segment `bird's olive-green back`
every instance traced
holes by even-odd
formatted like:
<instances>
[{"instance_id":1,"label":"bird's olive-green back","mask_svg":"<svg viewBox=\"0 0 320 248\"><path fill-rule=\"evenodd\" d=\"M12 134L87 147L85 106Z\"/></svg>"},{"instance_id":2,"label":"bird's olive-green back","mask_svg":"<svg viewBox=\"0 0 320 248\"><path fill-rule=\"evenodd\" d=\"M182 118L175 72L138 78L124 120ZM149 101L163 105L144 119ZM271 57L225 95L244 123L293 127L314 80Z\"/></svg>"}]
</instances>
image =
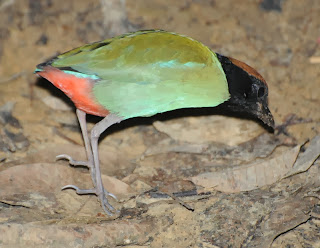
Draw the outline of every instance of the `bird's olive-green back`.
<instances>
[{"instance_id":1,"label":"bird's olive-green back","mask_svg":"<svg viewBox=\"0 0 320 248\"><path fill-rule=\"evenodd\" d=\"M51 66L58 67L70 67L80 72L82 77L89 77L97 80L93 88L93 93L98 102L111 112L117 114L125 119L140 116L150 116L155 114L180 108L197 107L214 107L229 99L228 85L225 74L215 53L201 43L190 38L172 33L159 30L155 31L141 31L120 36L110 39L80 47L58 56Z\"/></svg>"}]
</instances>

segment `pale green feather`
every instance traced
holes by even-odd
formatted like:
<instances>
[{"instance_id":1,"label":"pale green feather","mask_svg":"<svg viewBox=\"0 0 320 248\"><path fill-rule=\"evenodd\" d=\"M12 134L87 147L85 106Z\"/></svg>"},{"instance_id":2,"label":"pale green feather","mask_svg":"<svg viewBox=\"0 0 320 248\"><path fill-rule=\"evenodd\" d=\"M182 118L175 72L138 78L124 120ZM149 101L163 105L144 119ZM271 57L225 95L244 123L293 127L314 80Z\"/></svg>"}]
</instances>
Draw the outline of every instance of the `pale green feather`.
<instances>
[{"instance_id":1,"label":"pale green feather","mask_svg":"<svg viewBox=\"0 0 320 248\"><path fill-rule=\"evenodd\" d=\"M215 53L201 43L184 36L159 30L157 31L141 31L124 35L107 40L77 48L59 56L51 65L57 67L70 67L90 78L99 78L93 88L93 93L99 103L111 112L120 115L125 119L140 116L148 116L163 112L181 108L194 107L214 107L229 99L228 85L225 74Z\"/></svg>"}]
</instances>

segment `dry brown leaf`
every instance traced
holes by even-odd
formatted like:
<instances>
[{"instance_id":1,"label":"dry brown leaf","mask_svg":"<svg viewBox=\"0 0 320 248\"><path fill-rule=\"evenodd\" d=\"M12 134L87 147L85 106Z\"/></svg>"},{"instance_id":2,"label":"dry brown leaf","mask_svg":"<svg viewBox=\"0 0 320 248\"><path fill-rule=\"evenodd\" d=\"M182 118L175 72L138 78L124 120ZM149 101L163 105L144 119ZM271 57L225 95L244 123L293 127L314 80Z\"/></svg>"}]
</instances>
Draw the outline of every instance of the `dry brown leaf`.
<instances>
[{"instance_id":1,"label":"dry brown leaf","mask_svg":"<svg viewBox=\"0 0 320 248\"><path fill-rule=\"evenodd\" d=\"M232 146L245 142L255 137L264 132L263 128L256 123L231 117L217 116L207 116L201 117L194 117L180 118L163 122L157 121L153 123L154 127L159 131L165 133L173 139L186 142L200 144L211 142L221 143Z\"/></svg>"},{"instance_id":2,"label":"dry brown leaf","mask_svg":"<svg viewBox=\"0 0 320 248\"><path fill-rule=\"evenodd\" d=\"M217 190L225 192L234 192L247 191L275 183L277 181L283 177L292 167L297 157L300 150L300 146L296 146L271 159L252 163L221 171L212 173L212 172L200 174L196 176L191 178L191 181L197 185L207 188L214 188Z\"/></svg>"},{"instance_id":3,"label":"dry brown leaf","mask_svg":"<svg viewBox=\"0 0 320 248\"><path fill-rule=\"evenodd\" d=\"M261 223L259 223L258 228L261 228L260 233L264 233L259 237L255 237L251 239L246 239L251 241L251 247L270 247L275 238L279 236L279 235L288 231L307 221L311 217L308 213L311 204L304 202L304 200L298 197L289 200L283 201L275 201L273 211L270 212L269 215L265 217ZM247 243L242 246L247 247Z\"/></svg>"},{"instance_id":4,"label":"dry brown leaf","mask_svg":"<svg viewBox=\"0 0 320 248\"><path fill-rule=\"evenodd\" d=\"M283 178L284 178L303 172L307 171L312 165L315 161L320 155L320 135L319 135L317 136L316 136L311 140L309 145L305 152L301 153L298 157L292 170L289 171Z\"/></svg>"},{"instance_id":5,"label":"dry brown leaf","mask_svg":"<svg viewBox=\"0 0 320 248\"><path fill-rule=\"evenodd\" d=\"M198 154L206 154L210 155L215 159L237 159L243 161L249 161L255 158L262 158L266 157L272 153L275 148L283 143L283 141L274 135L267 133L263 133L263 134L247 142L234 146L230 146L218 143L204 144L190 144L190 143L173 140L170 138L165 139L158 143L150 147L144 152L143 157L166 153L171 152L183 153Z\"/></svg>"},{"instance_id":6,"label":"dry brown leaf","mask_svg":"<svg viewBox=\"0 0 320 248\"><path fill-rule=\"evenodd\" d=\"M303 199L299 198L294 198L283 202L280 201L276 203L276 207L273 212L271 212L264 224L264 228L268 231L269 237L265 239L265 247L269 247L275 238L284 233L292 229L305 222L310 218L310 214L308 212L310 209L310 203L306 203Z\"/></svg>"},{"instance_id":7,"label":"dry brown leaf","mask_svg":"<svg viewBox=\"0 0 320 248\"><path fill-rule=\"evenodd\" d=\"M0 201L13 205L20 205L28 207L47 208L51 207L59 200L58 198L63 197L61 194L61 188L68 184L73 184L81 188L92 188L91 178L88 173L81 173L79 169L73 168L67 165L42 163L37 164L29 164L10 167L0 172ZM104 175L102 175L102 178L105 188L120 198L133 192L133 190L125 183L115 178ZM84 196L75 196L79 199L86 199ZM65 190L64 193L69 194L71 190Z\"/></svg>"}]
</instances>

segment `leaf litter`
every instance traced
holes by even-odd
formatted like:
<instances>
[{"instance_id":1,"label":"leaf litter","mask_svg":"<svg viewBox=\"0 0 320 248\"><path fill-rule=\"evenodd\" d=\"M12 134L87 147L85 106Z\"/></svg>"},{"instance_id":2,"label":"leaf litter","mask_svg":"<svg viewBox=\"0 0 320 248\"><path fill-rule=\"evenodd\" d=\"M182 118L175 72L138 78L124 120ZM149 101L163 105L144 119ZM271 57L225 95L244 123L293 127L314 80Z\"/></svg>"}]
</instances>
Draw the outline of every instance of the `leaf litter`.
<instances>
[{"instance_id":1,"label":"leaf litter","mask_svg":"<svg viewBox=\"0 0 320 248\"><path fill-rule=\"evenodd\" d=\"M0 69L5 82L0 84L1 105L14 99L16 103L12 116L18 119L23 129L2 123L1 130L7 129L15 135L21 133L30 144L14 140L12 134L4 133L5 141L0 146L5 148L0 155L1 194L0 203L0 247L104 247L127 246L174 247L177 243L183 247L268 247L273 242L272 247L298 246L318 247L320 238L318 230L319 182L319 159L315 161L318 148L310 142L301 148L294 166L289 163L296 156L292 141L277 137L278 141L266 135L264 130L253 122L217 116L193 117L156 123L152 126L133 128L123 125L121 132L109 134L100 144L100 150L103 174L115 178L115 182L123 182L123 196L117 208L124 207L119 216L111 220L104 216L94 196L77 196L73 190L60 191L60 187L73 182L80 187L91 187L91 180L86 169L69 167L66 161L54 162L54 157L61 153L68 153L76 159L86 159L83 147L73 145L82 141L77 130L77 124L74 113L64 112L58 102L54 110L42 102L52 104L38 86L33 88L35 92L31 108L26 78L10 78L22 71L31 72L36 64L59 51L74 47L80 44L109 37L106 26L98 20L104 20L98 1L58 1L30 4L26 1L8 1L12 4L1 6ZM319 87L315 87L319 78L317 66L304 63L304 56L311 57L317 55L316 47L311 44L317 41L315 35L318 26L317 11L309 11L307 16L299 11L288 11L288 3L282 6L283 14L264 13L263 19L256 3L248 1L234 10L230 9L230 1L171 1L169 6L166 1L131 1L126 1L129 22L140 27L164 27L197 37L214 49L228 55L233 55L257 67L270 82L270 106L277 121L294 112L305 119L312 117L312 122L288 127L283 133L293 134L300 144L319 133ZM255 176L249 186L257 185L258 171L271 175L279 175L288 170L277 182L254 190L227 193L213 189L208 190L192 183L190 179L204 173L220 173L242 167L244 172L242 179L249 175ZM277 157L284 165L279 172L271 165L271 171L261 169L264 163ZM188 210L178 202L164 196L170 194L192 207L194 211ZM290 64L283 66L281 60L290 54ZM39 45L38 39L45 35L48 39L46 44ZM305 10L318 9L318 5L313 1ZM245 189L249 185L240 180L237 185ZM259 170L249 170L246 166L255 164ZM280 31L273 28L280 23L285 24ZM301 16L307 17L308 23L301 22ZM296 27L295 32L290 32L286 27ZM294 39L297 35L306 38L301 40ZM280 61L280 66L273 64L274 60ZM226 29L238 32L225 33ZM52 126L59 132L52 132ZM272 25L264 25L266 20ZM292 5L300 3L293 0ZM78 142L70 143L73 138ZM80 17L74 22L74 16ZM283 161L287 155L289 161Z\"/></svg>"}]
</instances>

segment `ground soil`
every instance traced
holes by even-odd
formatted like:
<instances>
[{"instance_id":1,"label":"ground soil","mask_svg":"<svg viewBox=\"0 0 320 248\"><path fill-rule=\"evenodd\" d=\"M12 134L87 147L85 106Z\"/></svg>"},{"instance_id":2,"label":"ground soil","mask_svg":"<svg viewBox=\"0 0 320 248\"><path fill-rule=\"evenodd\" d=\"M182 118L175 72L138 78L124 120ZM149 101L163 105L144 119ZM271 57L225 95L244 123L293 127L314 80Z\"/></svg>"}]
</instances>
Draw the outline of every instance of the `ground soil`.
<instances>
[{"instance_id":1,"label":"ground soil","mask_svg":"<svg viewBox=\"0 0 320 248\"><path fill-rule=\"evenodd\" d=\"M300 149L300 157L306 150L310 152L306 159L310 165L305 172L285 178L279 171L294 163L300 146L320 134L320 1L314 0L245 0L241 1L193 0L117 0L54 0L0 0L0 241L0 247L260 247L320 247L319 159L320 149L318 143L308 143ZM82 187L92 187L87 169L70 167L66 161L55 162L55 155L67 153L78 159L85 159L82 139L72 102L47 81L33 74L36 65L60 53L86 43L112 37L117 34L141 29L162 29L187 35L204 43L216 52L239 59L256 68L267 81L269 89L269 106L279 129L272 135L255 121L217 113L194 116L179 113L125 121L107 132L100 141L100 159L106 187L118 196L119 202L111 201L120 212L111 218L104 214L95 196L78 196L71 190L60 191L62 186L72 183ZM232 170L242 166L255 168L254 177L266 177L279 172L279 178L252 186L248 177L230 189L226 186L208 187L201 175L219 175L229 186L233 179L225 178L225 169ZM89 117L89 128L100 118Z\"/></svg>"}]
</instances>

